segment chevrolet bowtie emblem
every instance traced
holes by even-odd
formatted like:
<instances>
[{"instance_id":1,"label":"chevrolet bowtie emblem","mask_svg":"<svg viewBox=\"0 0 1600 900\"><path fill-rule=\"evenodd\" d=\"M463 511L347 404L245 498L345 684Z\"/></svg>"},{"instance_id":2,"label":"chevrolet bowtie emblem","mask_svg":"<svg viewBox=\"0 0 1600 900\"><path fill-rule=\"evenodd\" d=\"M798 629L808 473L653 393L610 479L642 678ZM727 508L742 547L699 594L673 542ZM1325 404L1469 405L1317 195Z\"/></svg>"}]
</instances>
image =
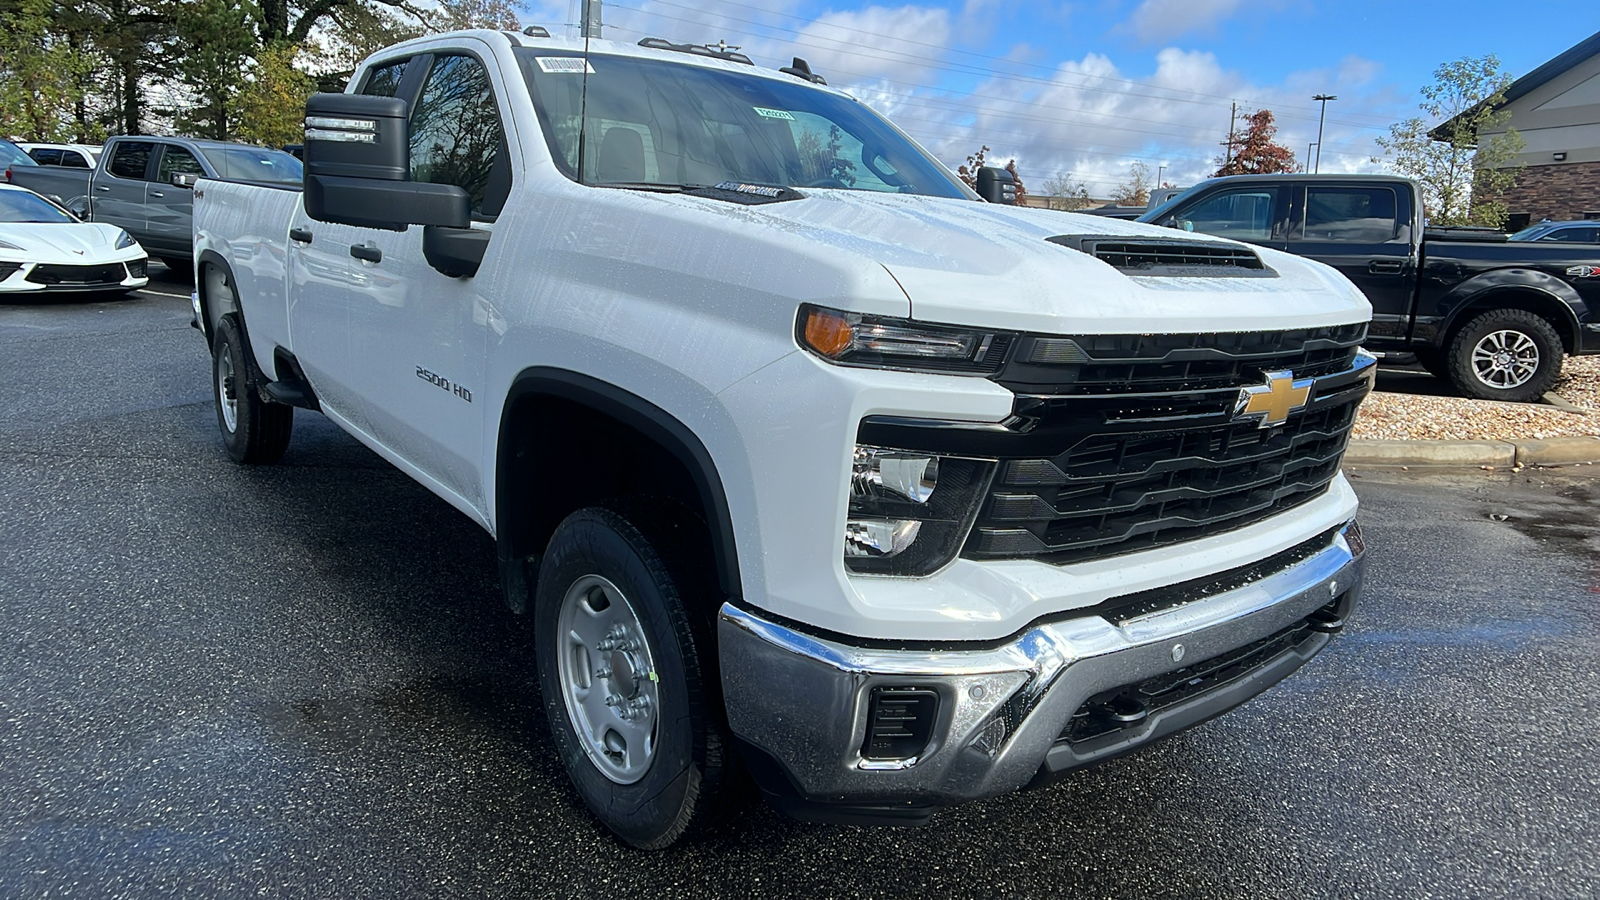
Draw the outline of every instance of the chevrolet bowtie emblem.
<instances>
[{"instance_id":1,"label":"chevrolet bowtie emblem","mask_svg":"<svg viewBox=\"0 0 1600 900\"><path fill-rule=\"evenodd\" d=\"M1311 378L1296 380L1291 371L1265 372L1265 384L1241 387L1235 406L1234 414L1236 419L1259 417L1258 426L1262 428L1283 424L1291 413L1304 407L1308 402L1313 382Z\"/></svg>"}]
</instances>

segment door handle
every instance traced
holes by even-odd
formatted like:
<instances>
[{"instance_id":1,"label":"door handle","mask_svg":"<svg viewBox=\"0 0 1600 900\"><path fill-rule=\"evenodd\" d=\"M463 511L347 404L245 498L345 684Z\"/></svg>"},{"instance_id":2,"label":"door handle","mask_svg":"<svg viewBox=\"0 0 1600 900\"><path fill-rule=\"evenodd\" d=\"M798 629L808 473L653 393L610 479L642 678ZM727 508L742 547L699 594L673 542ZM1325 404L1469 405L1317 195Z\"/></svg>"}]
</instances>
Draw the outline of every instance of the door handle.
<instances>
[{"instance_id":1,"label":"door handle","mask_svg":"<svg viewBox=\"0 0 1600 900\"><path fill-rule=\"evenodd\" d=\"M101 192L106 192L110 190L110 187L107 185L96 185L94 190Z\"/></svg>"},{"instance_id":2,"label":"door handle","mask_svg":"<svg viewBox=\"0 0 1600 900\"><path fill-rule=\"evenodd\" d=\"M151 191L150 196L156 197L160 198L165 196L164 192L155 191Z\"/></svg>"},{"instance_id":3,"label":"door handle","mask_svg":"<svg viewBox=\"0 0 1600 900\"><path fill-rule=\"evenodd\" d=\"M299 228L292 228L289 232L289 237L291 241L308 244L312 242L313 238L313 233L307 229Z\"/></svg>"},{"instance_id":4,"label":"door handle","mask_svg":"<svg viewBox=\"0 0 1600 900\"><path fill-rule=\"evenodd\" d=\"M351 245L349 249L350 255L357 259L375 263L382 262L382 251L370 243Z\"/></svg>"},{"instance_id":5,"label":"door handle","mask_svg":"<svg viewBox=\"0 0 1600 900\"><path fill-rule=\"evenodd\" d=\"M1402 262L1395 260L1379 260L1369 262L1368 268L1368 272L1372 274L1399 274L1402 270L1403 266Z\"/></svg>"}]
</instances>

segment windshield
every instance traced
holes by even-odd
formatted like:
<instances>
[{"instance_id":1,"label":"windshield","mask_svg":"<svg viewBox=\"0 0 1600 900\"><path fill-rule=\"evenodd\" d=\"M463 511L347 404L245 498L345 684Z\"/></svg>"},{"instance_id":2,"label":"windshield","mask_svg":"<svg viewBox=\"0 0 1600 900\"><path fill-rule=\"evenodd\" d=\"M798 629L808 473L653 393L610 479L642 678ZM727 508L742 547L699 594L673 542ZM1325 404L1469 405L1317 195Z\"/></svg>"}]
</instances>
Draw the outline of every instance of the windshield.
<instances>
[{"instance_id":1,"label":"windshield","mask_svg":"<svg viewBox=\"0 0 1600 900\"><path fill-rule=\"evenodd\" d=\"M58 207L38 195L22 190L0 190L0 223L12 224L25 223L72 223L77 221Z\"/></svg>"},{"instance_id":2,"label":"windshield","mask_svg":"<svg viewBox=\"0 0 1600 900\"><path fill-rule=\"evenodd\" d=\"M19 166L36 166L37 164L28 154L19 147L9 141L0 139L0 167Z\"/></svg>"},{"instance_id":3,"label":"windshield","mask_svg":"<svg viewBox=\"0 0 1600 900\"><path fill-rule=\"evenodd\" d=\"M1169 210L1184 201L1210 182L1203 181L1179 193L1160 205L1137 217L1137 221L1148 223L1159 223Z\"/></svg>"},{"instance_id":4,"label":"windshield","mask_svg":"<svg viewBox=\"0 0 1600 900\"><path fill-rule=\"evenodd\" d=\"M201 151L217 171L219 178L234 181L299 184L303 181L303 168L301 162L289 154L281 151L262 148L240 146L236 147L204 147Z\"/></svg>"},{"instance_id":5,"label":"windshield","mask_svg":"<svg viewBox=\"0 0 1600 900\"><path fill-rule=\"evenodd\" d=\"M730 182L782 187L822 187L968 198L957 179L883 119L860 103L799 81L790 82L672 62L591 54L587 86L579 57L550 55L524 49L516 52L536 102L553 157L566 174L585 184L676 187L710 186ZM579 174L580 108L584 108L582 170Z\"/></svg>"}]
</instances>

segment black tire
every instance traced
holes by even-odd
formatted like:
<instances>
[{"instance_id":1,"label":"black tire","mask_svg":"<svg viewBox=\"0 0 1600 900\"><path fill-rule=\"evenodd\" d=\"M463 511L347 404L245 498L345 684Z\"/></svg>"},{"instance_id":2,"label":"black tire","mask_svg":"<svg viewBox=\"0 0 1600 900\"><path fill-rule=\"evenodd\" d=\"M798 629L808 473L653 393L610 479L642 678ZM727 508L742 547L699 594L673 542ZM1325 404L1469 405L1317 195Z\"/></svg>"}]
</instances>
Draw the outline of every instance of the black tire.
<instances>
[{"instance_id":1,"label":"black tire","mask_svg":"<svg viewBox=\"0 0 1600 900\"><path fill-rule=\"evenodd\" d=\"M1536 401L1548 392L1560 373L1564 357L1563 345L1553 326L1539 315L1522 309L1496 309L1476 316L1457 332L1450 343L1446 361L1450 381L1462 393L1470 397L1511 402ZM1500 368L1489 361L1504 348L1505 358L1511 360L1510 368Z\"/></svg>"},{"instance_id":2,"label":"black tire","mask_svg":"<svg viewBox=\"0 0 1600 900\"><path fill-rule=\"evenodd\" d=\"M157 257L162 264L170 271L174 278L184 282L192 281L193 275L193 264L191 260L172 257Z\"/></svg>"},{"instance_id":3,"label":"black tire","mask_svg":"<svg viewBox=\"0 0 1600 900\"><path fill-rule=\"evenodd\" d=\"M218 423L226 449L233 460L245 464L271 464L280 460L287 448L292 434L293 407L264 400L245 358L246 347L236 313L228 313L218 324L213 344L213 362L212 383Z\"/></svg>"},{"instance_id":4,"label":"black tire","mask_svg":"<svg viewBox=\"0 0 1600 900\"><path fill-rule=\"evenodd\" d=\"M643 849L661 849L715 818L720 809L719 796L730 773L730 744L722 706L709 617L690 608L688 598L715 597L703 526L686 510L666 504L633 503L581 509L568 517L556 530L541 561L532 625L543 703L556 750L577 791L594 814L621 839ZM655 698L656 713L648 726L654 736L648 759L630 784L606 774L591 753L605 753L601 743L611 748L618 766L625 755L609 742L618 732L606 731L604 742L579 737L577 721L586 721L590 735L614 725L625 731L631 726L608 720L622 704L588 712L563 674L563 652L575 671L601 664L609 674L618 663L617 653L598 654L569 625L563 630L562 608L597 577L618 590L643 637L651 674L639 679L639 667L630 661L628 681L648 688ZM596 672L588 688L618 699L628 688ZM607 587L596 589L610 601Z\"/></svg>"}]
</instances>

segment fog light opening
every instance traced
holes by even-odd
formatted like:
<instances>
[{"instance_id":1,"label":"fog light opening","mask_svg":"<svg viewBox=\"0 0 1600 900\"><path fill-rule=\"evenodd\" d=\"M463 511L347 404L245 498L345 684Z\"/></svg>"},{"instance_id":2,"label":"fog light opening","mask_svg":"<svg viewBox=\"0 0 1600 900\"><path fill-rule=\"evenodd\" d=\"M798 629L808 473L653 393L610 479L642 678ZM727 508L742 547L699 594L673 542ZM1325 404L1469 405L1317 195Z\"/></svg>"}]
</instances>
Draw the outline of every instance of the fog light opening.
<instances>
[{"instance_id":1,"label":"fog light opening","mask_svg":"<svg viewBox=\"0 0 1600 900\"><path fill-rule=\"evenodd\" d=\"M885 558L897 555L912 545L921 529L922 522L917 520L897 520L851 519L846 524L844 553L846 557Z\"/></svg>"}]
</instances>

